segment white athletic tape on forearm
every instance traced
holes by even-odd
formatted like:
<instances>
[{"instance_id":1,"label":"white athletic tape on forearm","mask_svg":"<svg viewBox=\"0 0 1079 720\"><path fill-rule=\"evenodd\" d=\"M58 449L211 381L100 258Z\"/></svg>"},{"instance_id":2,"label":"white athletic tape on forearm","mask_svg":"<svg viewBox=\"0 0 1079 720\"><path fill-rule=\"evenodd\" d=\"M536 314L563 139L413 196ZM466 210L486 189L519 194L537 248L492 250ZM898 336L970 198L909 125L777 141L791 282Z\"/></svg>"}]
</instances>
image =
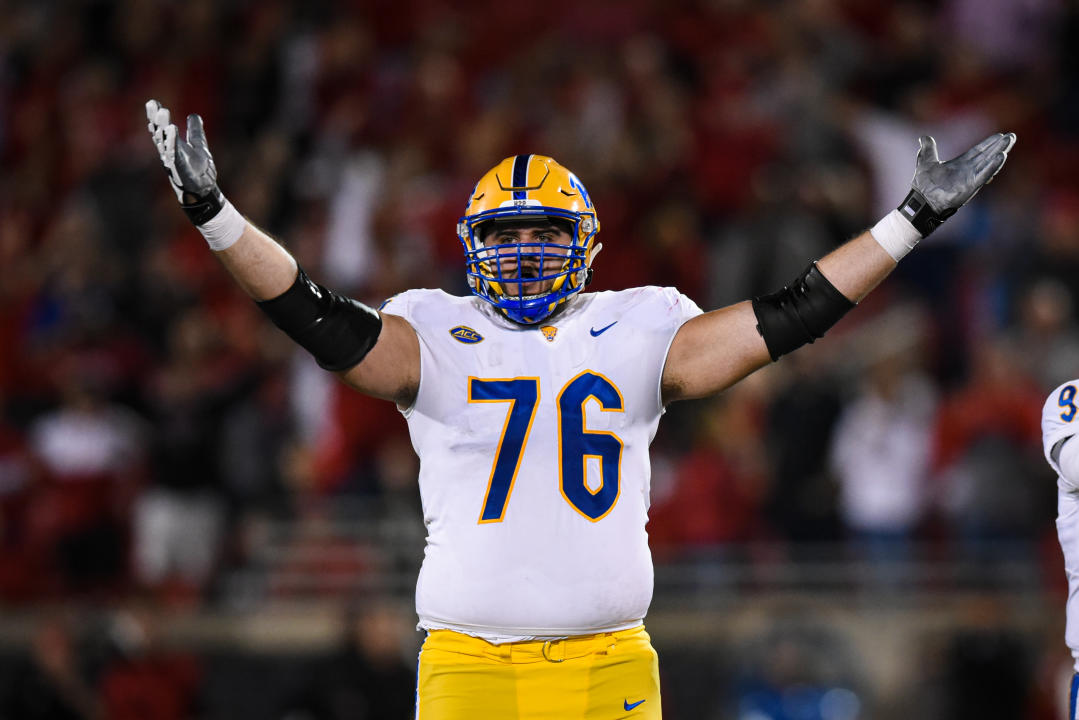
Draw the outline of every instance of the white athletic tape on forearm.
<instances>
[{"instance_id":1,"label":"white athletic tape on forearm","mask_svg":"<svg viewBox=\"0 0 1079 720\"><path fill-rule=\"evenodd\" d=\"M919 231L897 210L892 211L878 222L870 231L873 237L892 258L897 262L913 249L922 237Z\"/></svg>"},{"instance_id":2,"label":"white athletic tape on forearm","mask_svg":"<svg viewBox=\"0 0 1079 720\"><path fill-rule=\"evenodd\" d=\"M226 200L220 212L207 222L197 227L204 237L212 250L219 252L231 247L240 237L247 225L247 221L234 207L230 202Z\"/></svg>"}]
</instances>

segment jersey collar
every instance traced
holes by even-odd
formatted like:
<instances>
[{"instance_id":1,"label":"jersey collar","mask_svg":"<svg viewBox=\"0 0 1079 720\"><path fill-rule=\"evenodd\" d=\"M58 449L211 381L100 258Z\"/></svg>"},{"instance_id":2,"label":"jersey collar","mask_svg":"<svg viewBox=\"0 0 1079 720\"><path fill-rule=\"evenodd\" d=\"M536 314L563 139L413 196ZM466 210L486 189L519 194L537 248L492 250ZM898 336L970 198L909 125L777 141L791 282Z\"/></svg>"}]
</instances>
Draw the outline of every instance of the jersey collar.
<instances>
[{"instance_id":1,"label":"jersey collar","mask_svg":"<svg viewBox=\"0 0 1079 720\"><path fill-rule=\"evenodd\" d=\"M591 303L596 293L581 292L572 296L558 308L553 315L541 322L531 325L524 325L511 321L490 304L475 296L472 299L479 312L487 318L495 325L501 328L516 331L538 330L542 326L562 324L581 314Z\"/></svg>"}]
</instances>

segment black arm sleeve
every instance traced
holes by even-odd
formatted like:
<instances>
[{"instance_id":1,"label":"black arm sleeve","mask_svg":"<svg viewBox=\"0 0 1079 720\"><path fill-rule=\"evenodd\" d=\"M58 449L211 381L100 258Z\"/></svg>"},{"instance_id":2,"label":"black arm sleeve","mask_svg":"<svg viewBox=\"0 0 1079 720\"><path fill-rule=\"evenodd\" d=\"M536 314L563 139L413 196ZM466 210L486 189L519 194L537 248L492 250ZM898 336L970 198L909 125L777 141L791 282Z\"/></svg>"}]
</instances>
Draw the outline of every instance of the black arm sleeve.
<instances>
[{"instance_id":1,"label":"black arm sleeve","mask_svg":"<svg viewBox=\"0 0 1079 720\"><path fill-rule=\"evenodd\" d=\"M773 361L805 344L813 342L820 337L855 305L837 290L819 270L814 261L795 281L778 292L753 298L752 305L758 321L757 329L765 341Z\"/></svg>"},{"instance_id":2,"label":"black arm sleeve","mask_svg":"<svg viewBox=\"0 0 1079 720\"><path fill-rule=\"evenodd\" d=\"M310 280L301 267L295 281L285 293L269 300L257 302L258 307L282 330L313 355L322 368L335 372L349 369L359 363L375 344L382 328L382 321L378 312L355 300L341 296Z\"/></svg>"}]
</instances>

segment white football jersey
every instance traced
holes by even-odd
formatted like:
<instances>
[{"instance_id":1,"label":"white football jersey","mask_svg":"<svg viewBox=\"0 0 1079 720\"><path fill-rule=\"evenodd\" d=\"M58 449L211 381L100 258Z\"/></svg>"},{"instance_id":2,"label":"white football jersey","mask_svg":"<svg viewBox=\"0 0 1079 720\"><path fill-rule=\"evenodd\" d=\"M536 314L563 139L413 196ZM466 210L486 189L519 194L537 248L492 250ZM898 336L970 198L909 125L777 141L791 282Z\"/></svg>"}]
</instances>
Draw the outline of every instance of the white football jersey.
<instances>
[{"instance_id":1,"label":"white football jersey","mask_svg":"<svg viewBox=\"0 0 1079 720\"><path fill-rule=\"evenodd\" d=\"M649 447L663 412L659 385L667 351L680 325L702 312L695 303L671 288L646 287L616 292L581 293L550 321L527 327L510 322L477 297L454 297L439 290L412 290L390 298L382 311L404 317L416 330L420 343L421 379L415 404L403 410L421 464L419 482L428 541L415 595L421 628L445 628L499 642L578 635L622 629L640 625L652 598L653 572L645 529L650 491Z\"/></svg>"},{"instance_id":2,"label":"white football jersey","mask_svg":"<svg viewBox=\"0 0 1079 720\"><path fill-rule=\"evenodd\" d=\"M1047 461L1056 473L1060 474L1060 467L1057 460L1052 457L1052 450L1057 443L1079 433L1079 379L1059 385L1048 397L1043 407L1041 424L1042 428L1043 449ZM1079 478L1061 479L1065 482L1074 483L1069 487L1079 490Z\"/></svg>"},{"instance_id":3,"label":"white football jersey","mask_svg":"<svg viewBox=\"0 0 1079 720\"><path fill-rule=\"evenodd\" d=\"M1065 443L1054 459L1053 450L1058 443L1079 433L1079 379L1058 386L1048 397L1042 411L1042 437L1045 456L1050 465L1058 474L1058 515L1056 520L1058 536L1063 552L1069 588L1066 606L1066 642L1076 660L1076 671L1079 672L1079 439L1072 439Z\"/></svg>"}]
</instances>

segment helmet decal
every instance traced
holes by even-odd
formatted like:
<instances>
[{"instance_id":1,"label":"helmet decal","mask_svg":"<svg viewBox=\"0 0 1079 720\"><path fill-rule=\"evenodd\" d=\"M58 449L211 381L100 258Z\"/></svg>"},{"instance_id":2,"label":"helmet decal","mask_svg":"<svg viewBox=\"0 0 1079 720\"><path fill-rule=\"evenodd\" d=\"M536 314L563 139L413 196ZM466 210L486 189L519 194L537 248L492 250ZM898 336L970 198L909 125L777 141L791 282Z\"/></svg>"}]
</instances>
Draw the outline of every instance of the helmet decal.
<instances>
[{"instance_id":1,"label":"helmet decal","mask_svg":"<svg viewBox=\"0 0 1079 720\"><path fill-rule=\"evenodd\" d=\"M517 155L514 160L513 171L513 200L523 200L527 199L527 178L528 166L532 156L530 155Z\"/></svg>"},{"instance_id":2,"label":"helmet decal","mask_svg":"<svg viewBox=\"0 0 1079 720\"><path fill-rule=\"evenodd\" d=\"M571 172L569 174L569 181L571 186L578 191L584 200L587 207L592 208L593 206L587 191L576 175Z\"/></svg>"}]
</instances>

